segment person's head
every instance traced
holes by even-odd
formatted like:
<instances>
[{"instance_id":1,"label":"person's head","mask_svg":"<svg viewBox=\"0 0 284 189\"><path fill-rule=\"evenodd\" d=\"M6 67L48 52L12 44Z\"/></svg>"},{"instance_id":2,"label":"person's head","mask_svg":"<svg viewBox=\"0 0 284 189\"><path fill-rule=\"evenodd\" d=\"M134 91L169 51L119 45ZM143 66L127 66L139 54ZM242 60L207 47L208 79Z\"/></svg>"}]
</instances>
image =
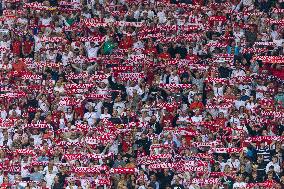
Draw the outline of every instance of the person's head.
<instances>
[{"instance_id":1,"label":"person's head","mask_svg":"<svg viewBox=\"0 0 284 189\"><path fill-rule=\"evenodd\" d=\"M265 148L266 147L265 142L266 141L262 141L261 140L260 145L261 148Z\"/></svg>"},{"instance_id":2,"label":"person's head","mask_svg":"<svg viewBox=\"0 0 284 189\"><path fill-rule=\"evenodd\" d=\"M245 164L241 164L240 166L240 170L241 172L245 172Z\"/></svg>"},{"instance_id":3,"label":"person's head","mask_svg":"<svg viewBox=\"0 0 284 189\"><path fill-rule=\"evenodd\" d=\"M151 120L149 120L153 123L155 123L157 119L155 115L153 115L152 117L151 115Z\"/></svg>"},{"instance_id":4,"label":"person's head","mask_svg":"<svg viewBox=\"0 0 284 189\"><path fill-rule=\"evenodd\" d=\"M108 114L108 108L105 107L104 110L104 114Z\"/></svg>"},{"instance_id":5,"label":"person's head","mask_svg":"<svg viewBox=\"0 0 284 189\"><path fill-rule=\"evenodd\" d=\"M88 109L89 112L93 112L93 107L91 106L89 106Z\"/></svg>"},{"instance_id":6,"label":"person's head","mask_svg":"<svg viewBox=\"0 0 284 189\"><path fill-rule=\"evenodd\" d=\"M150 177L150 181L152 181L152 182L157 180L155 173L154 175L153 173Z\"/></svg>"},{"instance_id":7,"label":"person's head","mask_svg":"<svg viewBox=\"0 0 284 189\"><path fill-rule=\"evenodd\" d=\"M46 188L47 184L47 183L43 178L41 182L41 187L44 188Z\"/></svg>"},{"instance_id":8,"label":"person's head","mask_svg":"<svg viewBox=\"0 0 284 189\"><path fill-rule=\"evenodd\" d=\"M272 161L274 164L278 162L278 157L277 156L273 156L272 159Z\"/></svg>"},{"instance_id":9,"label":"person's head","mask_svg":"<svg viewBox=\"0 0 284 189\"><path fill-rule=\"evenodd\" d=\"M59 182L59 177L57 176L54 177L54 182L57 183Z\"/></svg>"},{"instance_id":10,"label":"person's head","mask_svg":"<svg viewBox=\"0 0 284 189\"><path fill-rule=\"evenodd\" d=\"M50 167L53 167L54 165L54 160L51 158L48 163L49 168Z\"/></svg>"},{"instance_id":11,"label":"person's head","mask_svg":"<svg viewBox=\"0 0 284 189\"><path fill-rule=\"evenodd\" d=\"M164 53L167 53L168 49L169 48L165 45L165 47L164 45L162 49Z\"/></svg>"},{"instance_id":12,"label":"person's head","mask_svg":"<svg viewBox=\"0 0 284 189\"><path fill-rule=\"evenodd\" d=\"M147 135L144 133L141 134L141 139L144 140L148 139L147 138Z\"/></svg>"},{"instance_id":13,"label":"person's head","mask_svg":"<svg viewBox=\"0 0 284 189\"><path fill-rule=\"evenodd\" d=\"M238 174L237 176L237 180L238 182L242 182L244 179L244 178L243 174Z\"/></svg>"},{"instance_id":14,"label":"person's head","mask_svg":"<svg viewBox=\"0 0 284 189\"><path fill-rule=\"evenodd\" d=\"M280 182L284 184L284 175L282 175L280 179Z\"/></svg>"},{"instance_id":15,"label":"person's head","mask_svg":"<svg viewBox=\"0 0 284 189\"><path fill-rule=\"evenodd\" d=\"M224 172L230 172L231 170L231 168L227 163L224 168Z\"/></svg>"},{"instance_id":16,"label":"person's head","mask_svg":"<svg viewBox=\"0 0 284 189\"><path fill-rule=\"evenodd\" d=\"M167 168L166 167L163 171L164 175L169 175L169 169Z\"/></svg>"},{"instance_id":17,"label":"person's head","mask_svg":"<svg viewBox=\"0 0 284 189\"><path fill-rule=\"evenodd\" d=\"M176 176L175 181L176 184L180 184L181 178L178 176Z\"/></svg>"},{"instance_id":18,"label":"person's head","mask_svg":"<svg viewBox=\"0 0 284 189\"><path fill-rule=\"evenodd\" d=\"M170 141L174 140L173 139L173 136L170 134L167 135L167 140Z\"/></svg>"},{"instance_id":19,"label":"person's head","mask_svg":"<svg viewBox=\"0 0 284 189\"><path fill-rule=\"evenodd\" d=\"M115 102L121 102L122 98L121 100L121 95L117 95L116 99L115 97Z\"/></svg>"},{"instance_id":20,"label":"person's head","mask_svg":"<svg viewBox=\"0 0 284 189\"><path fill-rule=\"evenodd\" d=\"M118 111L117 110L113 110L112 117L117 117L118 115Z\"/></svg>"},{"instance_id":21,"label":"person's head","mask_svg":"<svg viewBox=\"0 0 284 189\"><path fill-rule=\"evenodd\" d=\"M268 172L267 179L269 180L273 180L273 172Z\"/></svg>"}]
</instances>

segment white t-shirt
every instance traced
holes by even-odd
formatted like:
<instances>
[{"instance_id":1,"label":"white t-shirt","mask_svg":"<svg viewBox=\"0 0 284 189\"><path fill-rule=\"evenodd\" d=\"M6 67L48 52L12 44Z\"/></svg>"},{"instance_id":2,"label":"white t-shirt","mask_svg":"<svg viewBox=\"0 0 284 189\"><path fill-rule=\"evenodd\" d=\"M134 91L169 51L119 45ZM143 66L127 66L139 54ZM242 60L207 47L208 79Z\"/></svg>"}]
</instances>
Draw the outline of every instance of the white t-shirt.
<instances>
[{"instance_id":1,"label":"white t-shirt","mask_svg":"<svg viewBox=\"0 0 284 189\"><path fill-rule=\"evenodd\" d=\"M44 178L47 184L46 184L48 188L51 188L52 184L53 186L55 176L57 175L55 174L51 174L47 173Z\"/></svg>"},{"instance_id":2,"label":"white t-shirt","mask_svg":"<svg viewBox=\"0 0 284 189\"><path fill-rule=\"evenodd\" d=\"M165 12L162 11L160 12L157 13L158 20L159 18L159 23L161 23L161 24L166 22L167 21L166 17Z\"/></svg>"},{"instance_id":3,"label":"white t-shirt","mask_svg":"<svg viewBox=\"0 0 284 189\"><path fill-rule=\"evenodd\" d=\"M245 94L248 96L250 96L252 87L249 85L243 84L245 85L241 84L237 87L241 90L244 90L242 89L246 90Z\"/></svg>"},{"instance_id":4,"label":"white t-shirt","mask_svg":"<svg viewBox=\"0 0 284 189\"><path fill-rule=\"evenodd\" d=\"M240 125L240 122L239 118L235 117L231 117L229 121L231 122L229 123L233 123L237 125Z\"/></svg>"},{"instance_id":5,"label":"white t-shirt","mask_svg":"<svg viewBox=\"0 0 284 189\"><path fill-rule=\"evenodd\" d=\"M66 189L72 189L70 188L74 189L78 189L78 186L75 185L71 187L67 186Z\"/></svg>"},{"instance_id":6,"label":"white t-shirt","mask_svg":"<svg viewBox=\"0 0 284 189\"><path fill-rule=\"evenodd\" d=\"M179 78L180 77L171 75L169 78L169 83L172 84L179 84Z\"/></svg>"},{"instance_id":7,"label":"white t-shirt","mask_svg":"<svg viewBox=\"0 0 284 189\"><path fill-rule=\"evenodd\" d=\"M257 91L256 94L256 99L263 98L264 96L264 94L262 93L265 93L261 91L265 91L267 90L267 87L266 86L262 86L258 85L256 88L256 90L261 90L259 91Z\"/></svg>"},{"instance_id":8,"label":"white t-shirt","mask_svg":"<svg viewBox=\"0 0 284 189\"><path fill-rule=\"evenodd\" d=\"M88 125L93 125L95 122L94 118L95 120L96 118L96 113L94 112L86 112L84 115L84 119L86 119L88 123Z\"/></svg>"},{"instance_id":9,"label":"white t-shirt","mask_svg":"<svg viewBox=\"0 0 284 189\"><path fill-rule=\"evenodd\" d=\"M57 54L54 52L51 53L51 51L47 51L46 53L46 57L48 61L55 62L56 60Z\"/></svg>"},{"instance_id":10,"label":"white t-shirt","mask_svg":"<svg viewBox=\"0 0 284 189\"><path fill-rule=\"evenodd\" d=\"M244 36L244 32L242 31L235 31L233 34L235 37L236 42L240 42L241 38Z\"/></svg>"},{"instance_id":11,"label":"white t-shirt","mask_svg":"<svg viewBox=\"0 0 284 189\"><path fill-rule=\"evenodd\" d=\"M138 95L142 95L143 93L142 89L137 85L133 87L127 87L126 91L129 96L133 96L133 91L136 90L138 94Z\"/></svg>"},{"instance_id":12,"label":"white t-shirt","mask_svg":"<svg viewBox=\"0 0 284 189\"><path fill-rule=\"evenodd\" d=\"M28 161L26 162L21 161L21 177L26 178L24 177L29 177L27 176L31 173L29 173L29 169L25 168L25 167L29 165L29 162Z\"/></svg>"},{"instance_id":13,"label":"white t-shirt","mask_svg":"<svg viewBox=\"0 0 284 189\"><path fill-rule=\"evenodd\" d=\"M248 183L242 182L237 182L233 184L233 189L236 188L246 188L247 184Z\"/></svg>"},{"instance_id":14,"label":"white t-shirt","mask_svg":"<svg viewBox=\"0 0 284 189\"><path fill-rule=\"evenodd\" d=\"M41 145L42 143L42 136L40 135L31 135L31 138L35 139L34 140L34 145L37 146Z\"/></svg>"},{"instance_id":15,"label":"white t-shirt","mask_svg":"<svg viewBox=\"0 0 284 189\"><path fill-rule=\"evenodd\" d=\"M231 76L232 77L234 77L245 76L245 72L243 70L239 69L237 70L233 70Z\"/></svg>"},{"instance_id":16,"label":"white t-shirt","mask_svg":"<svg viewBox=\"0 0 284 189\"><path fill-rule=\"evenodd\" d=\"M71 122L73 119L73 113L69 114L66 113L65 115L65 119L69 122Z\"/></svg>"},{"instance_id":17,"label":"white t-shirt","mask_svg":"<svg viewBox=\"0 0 284 189\"><path fill-rule=\"evenodd\" d=\"M39 100L39 104L38 102L40 109L44 112L48 112L49 108L46 103L41 100Z\"/></svg>"},{"instance_id":18,"label":"white t-shirt","mask_svg":"<svg viewBox=\"0 0 284 189\"><path fill-rule=\"evenodd\" d=\"M190 91L188 95L188 102L191 103L193 102L193 96L199 92L195 91Z\"/></svg>"},{"instance_id":19,"label":"white t-shirt","mask_svg":"<svg viewBox=\"0 0 284 189\"><path fill-rule=\"evenodd\" d=\"M35 50L34 48L35 52L38 52L42 47L43 46L41 40L40 42L40 38L38 36L34 36L35 46Z\"/></svg>"},{"instance_id":20,"label":"white t-shirt","mask_svg":"<svg viewBox=\"0 0 284 189\"><path fill-rule=\"evenodd\" d=\"M213 88L214 96L217 96L215 97L219 96L223 96L224 94L224 87L223 86L219 87L215 87L215 85Z\"/></svg>"},{"instance_id":21,"label":"white t-shirt","mask_svg":"<svg viewBox=\"0 0 284 189\"><path fill-rule=\"evenodd\" d=\"M4 140L5 140L3 134L1 130L0 135L0 146L4 146ZM6 144L5 145L9 147L10 148L11 147L13 142L11 138L12 137L8 137L8 140Z\"/></svg>"},{"instance_id":22,"label":"white t-shirt","mask_svg":"<svg viewBox=\"0 0 284 189\"><path fill-rule=\"evenodd\" d=\"M246 107L247 110L251 110L257 106L255 103L251 102L247 102L245 107Z\"/></svg>"},{"instance_id":23,"label":"white t-shirt","mask_svg":"<svg viewBox=\"0 0 284 189\"><path fill-rule=\"evenodd\" d=\"M187 122L189 120L189 116L184 116L186 117L180 116L179 116L177 121L180 122Z\"/></svg>"},{"instance_id":24,"label":"white t-shirt","mask_svg":"<svg viewBox=\"0 0 284 189\"><path fill-rule=\"evenodd\" d=\"M115 102L113 106L113 109L118 111L118 115L119 115L124 111L125 107L125 103L123 102Z\"/></svg>"},{"instance_id":25,"label":"white t-shirt","mask_svg":"<svg viewBox=\"0 0 284 189\"><path fill-rule=\"evenodd\" d=\"M97 87L97 92L95 93L102 95L107 95L108 93L108 87L103 88Z\"/></svg>"},{"instance_id":26,"label":"white t-shirt","mask_svg":"<svg viewBox=\"0 0 284 189\"><path fill-rule=\"evenodd\" d=\"M52 174L56 174L55 175L59 172L57 167L55 166L53 166ZM46 166L43 171L43 172L47 173L48 171L48 166Z\"/></svg>"},{"instance_id":27,"label":"white t-shirt","mask_svg":"<svg viewBox=\"0 0 284 189\"><path fill-rule=\"evenodd\" d=\"M109 114L101 114L100 117L100 119L111 118L111 115Z\"/></svg>"},{"instance_id":28,"label":"white t-shirt","mask_svg":"<svg viewBox=\"0 0 284 189\"><path fill-rule=\"evenodd\" d=\"M275 40L279 35L280 34L276 31L272 31L271 34L272 39Z\"/></svg>"},{"instance_id":29,"label":"white t-shirt","mask_svg":"<svg viewBox=\"0 0 284 189\"><path fill-rule=\"evenodd\" d=\"M244 0L240 1L242 2L244 6L251 6L253 4L253 0Z\"/></svg>"},{"instance_id":30,"label":"white t-shirt","mask_svg":"<svg viewBox=\"0 0 284 189\"><path fill-rule=\"evenodd\" d=\"M73 53L72 52L64 53L66 52L62 53L62 57L61 60L64 66L68 65L69 61L73 56Z\"/></svg>"},{"instance_id":31,"label":"white t-shirt","mask_svg":"<svg viewBox=\"0 0 284 189\"><path fill-rule=\"evenodd\" d=\"M238 110L241 106L245 106L245 101L237 100L235 100L235 106Z\"/></svg>"},{"instance_id":32,"label":"white t-shirt","mask_svg":"<svg viewBox=\"0 0 284 189\"><path fill-rule=\"evenodd\" d=\"M64 86L62 85L59 87L57 84L54 88L54 91L61 93L64 93L65 91Z\"/></svg>"},{"instance_id":33,"label":"white t-shirt","mask_svg":"<svg viewBox=\"0 0 284 189\"><path fill-rule=\"evenodd\" d=\"M13 115L11 114L15 111L17 115L21 115L21 111L16 109L13 109L9 111L9 115Z\"/></svg>"},{"instance_id":34,"label":"white t-shirt","mask_svg":"<svg viewBox=\"0 0 284 189\"><path fill-rule=\"evenodd\" d=\"M273 166L274 167L274 171L279 174L280 172L280 167L278 163L275 163L275 165L272 161L268 163L266 167L266 174L268 172L270 167Z\"/></svg>"},{"instance_id":35,"label":"white t-shirt","mask_svg":"<svg viewBox=\"0 0 284 189\"><path fill-rule=\"evenodd\" d=\"M191 117L191 120L194 122L201 122L203 118L202 115L198 115L200 116L195 116Z\"/></svg>"},{"instance_id":36,"label":"white t-shirt","mask_svg":"<svg viewBox=\"0 0 284 189\"><path fill-rule=\"evenodd\" d=\"M96 58L98 53L99 47L95 47L87 46L86 47L88 58Z\"/></svg>"},{"instance_id":37,"label":"white t-shirt","mask_svg":"<svg viewBox=\"0 0 284 189\"><path fill-rule=\"evenodd\" d=\"M134 17L135 19L139 19L140 15L140 11L138 10L137 9L134 13Z\"/></svg>"},{"instance_id":38,"label":"white t-shirt","mask_svg":"<svg viewBox=\"0 0 284 189\"><path fill-rule=\"evenodd\" d=\"M240 161L237 159L236 159L233 161L230 159L227 160L227 165L228 165L232 168L239 170L240 165Z\"/></svg>"},{"instance_id":39,"label":"white t-shirt","mask_svg":"<svg viewBox=\"0 0 284 189\"><path fill-rule=\"evenodd\" d=\"M52 18L50 17L46 18L41 18L40 20L42 24L42 25L46 26L50 25L50 23L52 20Z\"/></svg>"}]
</instances>

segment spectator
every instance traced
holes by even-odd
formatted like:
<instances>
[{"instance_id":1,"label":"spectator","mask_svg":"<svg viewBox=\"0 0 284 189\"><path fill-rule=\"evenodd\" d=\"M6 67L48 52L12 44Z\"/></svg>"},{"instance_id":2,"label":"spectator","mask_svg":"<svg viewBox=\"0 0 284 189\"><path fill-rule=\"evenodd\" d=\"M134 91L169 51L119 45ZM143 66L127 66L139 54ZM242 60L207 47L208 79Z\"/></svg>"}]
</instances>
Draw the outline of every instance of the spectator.
<instances>
[{"instance_id":1,"label":"spectator","mask_svg":"<svg viewBox=\"0 0 284 189\"><path fill-rule=\"evenodd\" d=\"M205 1L201 0L159 1L113 1L70 1L44 0L38 1L0 0L0 188L67 188L128 189L239 188L283 188L283 128L284 121L283 76L283 13L284 5L282 1L224 0Z\"/></svg>"}]
</instances>

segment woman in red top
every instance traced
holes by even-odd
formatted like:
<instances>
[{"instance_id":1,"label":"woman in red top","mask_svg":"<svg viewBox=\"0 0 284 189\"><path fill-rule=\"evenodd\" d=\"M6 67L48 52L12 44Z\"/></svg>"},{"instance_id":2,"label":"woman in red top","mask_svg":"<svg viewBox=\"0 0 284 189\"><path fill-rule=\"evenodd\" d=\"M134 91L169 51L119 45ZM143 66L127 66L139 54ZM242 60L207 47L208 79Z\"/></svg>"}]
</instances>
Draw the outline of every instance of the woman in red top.
<instances>
[{"instance_id":1,"label":"woman in red top","mask_svg":"<svg viewBox=\"0 0 284 189\"><path fill-rule=\"evenodd\" d=\"M25 63L22 59L20 59L17 57L16 57L14 62L12 66L13 70L19 72L25 71L27 68L26 64Z\"/></svg>"},{"instance_id":2,"label":"woman in red top","mask_svg":"<svg viewBox=\"0 0 284 189\"><path fill-rule=\"evenodd\" d=\"M122 49L128 49L132 47L133 45L133 40L131 36L127 35L124 34L119 44L119 48Z\"/></svg>"},{"instance_id":3,"label":"woman in red top","mask_svg":"<svg viewBox=\"0 0 284 189\"><path fill-rule=\"evenodd\" d=\"M269 70L272 74L273 75L283 80L284 80L284 65L282 64L272 64Z\"/></svg>"},{"instance_id":4,"label":"woman in red top","mask_svg":"<svg viewBox=\"0 0 284 189\"><path fill-rule=\"evenodd\" d=\"M168 47L166 46L163 47L163 52L159 54L158 58L161 60L166 60L170 58L170 54L168 52Z\"/></svg>"},{"instance_id":5,"label":"woman in red top","mask_svg":"<svg viewBox=\"0 0 284 189\"><path fill-rule=\"evenodd\" d=\"M15 39L12 43L12 53L16 55L16 56L20 56L21 54L21 48L22 44L20 40L19 36L15 36Z\"/></svg>"},{"instance_id":6,"label":"woman in red top","mask_svg":"<svg viewBox=\"0 0 284 189\"><path fill-rule=\"evenodd\" d=\"M7 176L6 176L4 177L3 178L3 183L1 185L1 189L4 188L2 189L10 187L11 185L9 182L9 180Z\"/></svg>"},{"instance_id":7,"label":"woman in red top","mask_svg":"<svg viewBox=\"0 0 284 189\"><path fill-rule=\"evenodd\" d=\"M157 50L156 47L155 47L153 42L152 39L149 39L146 46L144 53L147 54L151 54L151 53L155 55L157 54Z\"/></svg>"},{"instance_id":8,"label":"woman in red top","mask_svg":"<svg viewBox=\"0 0 284 189\"><path fill-rule=\"evenodd\" d=\"M34 42L30 38L29 36L25 36L24 38L22 50L23 55L26 59L27 57L29 58L33 58Z\"/></svg>"}]
</instances>

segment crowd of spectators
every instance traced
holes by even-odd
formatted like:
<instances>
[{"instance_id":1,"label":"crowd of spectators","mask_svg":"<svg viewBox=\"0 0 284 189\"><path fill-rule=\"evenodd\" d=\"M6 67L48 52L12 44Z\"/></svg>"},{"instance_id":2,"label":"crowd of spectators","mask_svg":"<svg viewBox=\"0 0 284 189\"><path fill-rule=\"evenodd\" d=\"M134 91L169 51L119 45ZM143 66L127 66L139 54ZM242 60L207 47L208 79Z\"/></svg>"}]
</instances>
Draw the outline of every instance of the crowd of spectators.
<instances>
[{"instance_id":1,"label":"crowd of spectators","mask_svg":"<svg viewBox=\"0 0 284 189\"><path fill-rule=\"evenodd\" d=\"M211 189L284 188L283 160L284 136L284 0L136 0L65 0L0 0L0 187L15 189L183 189Z\"/></svg>"}]
</instances>

